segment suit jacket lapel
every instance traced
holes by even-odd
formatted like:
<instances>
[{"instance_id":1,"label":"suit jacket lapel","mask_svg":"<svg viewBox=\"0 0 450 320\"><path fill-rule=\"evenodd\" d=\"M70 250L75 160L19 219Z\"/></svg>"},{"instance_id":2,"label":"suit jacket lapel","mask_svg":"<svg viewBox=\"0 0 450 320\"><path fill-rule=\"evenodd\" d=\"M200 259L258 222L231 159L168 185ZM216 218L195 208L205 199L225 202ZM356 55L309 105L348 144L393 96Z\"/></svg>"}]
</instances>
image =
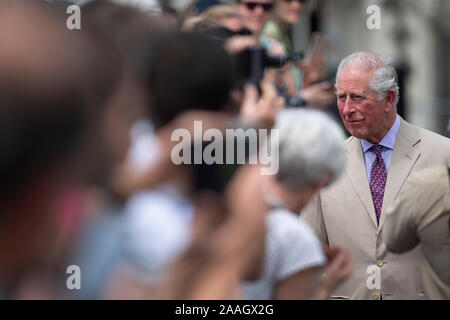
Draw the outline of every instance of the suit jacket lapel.
<instances>
[{"instance_id":1,"label":"suit jacket lapel","mask_svg":"<svg viewBox=\"0 0 450 320\"><path fill-rule=\"evenodd\" d=\"M385 190L381 215L378 230L380 230L384 223L385 211L389 205L391 203L395 200L420 155L420 153L413 147L421 140L419 132L414 126L412 126L402 119L401 122L399 131L394 148L389 168Z\"/></svg>"},{"instance_id":2,"label":"suit jacket lapel","mask_svg":"<svg viewBox=\"0 0 450 320\"><path fill-rule=\"evenodd\" d=\"M348 142L346 147L346 151L348 154L348 161L347 165L346 174L352 185L354 190L370 217L373 223L375 228L378 228L378 224L376 220L376 216L366 170L364 157L361 144L359 139L352 137Z\"/></svg>"}]
</instances>

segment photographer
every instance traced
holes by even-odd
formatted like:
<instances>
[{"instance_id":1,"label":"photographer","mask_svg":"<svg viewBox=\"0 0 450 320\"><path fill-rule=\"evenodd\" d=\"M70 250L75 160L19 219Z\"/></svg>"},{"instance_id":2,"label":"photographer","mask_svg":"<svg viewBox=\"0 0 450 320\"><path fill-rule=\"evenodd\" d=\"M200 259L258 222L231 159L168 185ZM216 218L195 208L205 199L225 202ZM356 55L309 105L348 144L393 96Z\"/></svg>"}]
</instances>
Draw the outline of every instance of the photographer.
<instances>
[{"instance_id":1,"label":"photographer","mask_svg":"<svg viewBox=\"0 0 450 320\"><path fill-rule=\"evenodd\" d=\"M257 238L261 231L265 205L255 206L252 216L248 211L252 206L249 200L241 190L249 183L253 185L249 192L256 192L253 183L257 184L254 168L243 166L236 174L239 184L233 182L233 177L224 194L204 193L195 188L196 178L191 165L175 165L170 157L175 143L170 139L174 130L185 129L194 137L193 121L202 121L203 129L213 128L224 130L231 119L238 117L237 110L230 108L229 100L232 83L231 60L221 44L202 35L176 32L159 35L149 41L147 86L149 94L151 120L155 129L155 148L147 151L155 153L154 163L142 171L138 171L129 163L125 165L121 175L117 176L117 190L125 197L130 197L125 213L129 217L132 228L129 233L130 253L139 259L139 267L144 274L150 274L150 284L162 287L161 291L165 296L185 298L221 298L234 297L238 291L244 267L255 249L245 245L249 241L246 237ZM273 124L274 110L278 98L268 79L261 86L263 94L260 98L255 87L249 86L244 89L245 110L256 110L246 121L256 126L263 119ZM215 281L193 283L191 290L187 279L209 277L224 272L236 281L225 281L227 277L214 277ZM217 264L230 255L240 263ZM168 274L164 271L173 264L175 272ZM139 277L128 281L139 287ZM189 253L193 250L201 253L196 259ZM223 286L231 286L233 294L228 290L222 291ZM230 241L229 234L242 234ZM248 233L238 231L244 226ZM142 295L149 296L144 287ZM171 284L165 287L165 278ZM173 232L165 227L170 224ZM198 266L192 269L186 265ZM274 74L269 71L267 78ZM206 236L212 241L204 241ZM217 236L217 242L211 239Z\"/></svg>"},{"instance_id":2,"label":"photographer","mask_svg":"<svg viewBox=\"0 0 450 320\"><path fill-rule=\"evenodd\" d=\"M279 57L278 67L279 71L275 79L275 83L280 95L285 99L287 107L300 107L305 106L313 108L327 108L334 102L334 96L331 85L327 82L311 83L321 79L316 76L310 77L316 68L310 67L305 60L300 60L300 55L291 51L290 46L286 47L282 37L274 37L273 32L264 32L265 26L273 24L270 19L273 14L278 15L280 11L278 2L266 1L251 1L241 0L235 2L233 7L242 18L239 24L238 17L234 17L233 30L214 14L207 14L208 12L225 11L225 6L213 6L200 16L195 18L197 26L203 26L202 30L212 29L221 27L226 28L229 32L222 31L219 37L228 38L225 44L228 51L235 56L241 55L248 49L262 46L266 48L266 57ZM311 71L305 72L306 79L301 79L301 74L298 65ZM246 63L250 64L250 58L246 58ZM311 61L318 61L315 55ZM277 10L273 11L275 3ZM232 7L229 7L226 11L230 11ZM322 62L321 68L325 66ZM322 73L318 76L323 77ZM240 25L243 26L238 30Z\"/></svg>"},{"instance_id":3,"label":"photographer","mask_svg":"<svg viewBox=\"0 0 450 320\"><path fill-rule=\"evenodd\" d=\"M309 48L305 58L291 63L285 68L286 72L280 78L280 85L291 99L287 98L293 106L299 106L304 105L315 108L326 108L332 105L334 101L334 97L332 86L327 82L319 82L326 78L327 72L322 51L324 46L324 42L323 38L314 35L311 48ZM267 40L263 42L270 48L271 42L276 41L282 45L286 55L290 55L293 52L291 40L293 26L298 23L307 7L309 1L305 0L276 0L272 17L266 23L262 32L262 38Z\"/></svg>"}]
</instances>

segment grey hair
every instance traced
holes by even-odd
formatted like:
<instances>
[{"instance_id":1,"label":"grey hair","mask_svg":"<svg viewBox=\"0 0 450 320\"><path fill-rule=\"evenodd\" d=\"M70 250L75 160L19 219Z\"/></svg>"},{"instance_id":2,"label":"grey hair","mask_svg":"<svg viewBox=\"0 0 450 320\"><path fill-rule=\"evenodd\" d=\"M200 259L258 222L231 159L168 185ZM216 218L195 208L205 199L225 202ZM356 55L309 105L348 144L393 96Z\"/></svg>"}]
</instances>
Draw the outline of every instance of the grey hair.
<instances>
[{"instance_id":1,"label":"grey hair","mask_svg":"<svg viewBox=\"0 0 450 320\"><path fill-rule=\"evenodd\" d=\"M319 111L303 109L287 109L280 112L277 116L275 128L279 130L279 170L276 177L279 183L295 189L299 189L311 186L320 182L326 177L331 174L331 178L330 183L334 181L339 177L345 166L345 159L344 144L345 136L343 130L336 122L323 112Z\"/></svg>"},{"instance_id":2,"label":"grey hair","mask_svg":"<svg viewBox=\"0 0 450 320\"><path fill-rule=\"evenodd\" d=\"M367 52L356 52L342 59L338 67L336 78L335 86L337 89L337 84L340 73L345 66L349 65L366 68L374 71L370 81L370 88L375 91L380 101L386 98L388 90L393 89L396 95L394 104L396 107L399 99L399 90L397 73L394 67L392 58L388 56Z\"/></svg>"}]
</instances>

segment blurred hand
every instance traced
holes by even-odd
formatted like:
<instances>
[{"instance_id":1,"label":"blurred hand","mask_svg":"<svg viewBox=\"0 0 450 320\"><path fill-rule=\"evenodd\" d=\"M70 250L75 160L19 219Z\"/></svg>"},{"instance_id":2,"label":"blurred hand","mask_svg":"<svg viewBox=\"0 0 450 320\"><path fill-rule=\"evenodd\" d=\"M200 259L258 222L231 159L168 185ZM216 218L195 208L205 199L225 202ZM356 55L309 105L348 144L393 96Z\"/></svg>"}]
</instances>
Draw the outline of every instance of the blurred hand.
<instances>
[{"instance_id":1,"label":"blurred hand","mask_svg":"<svg viewBox=\"0 0 450 320\"><path fill-rule=\"evenodd\" d=\"M178 299L234 299L239 298L240 287L245 275L255 262L255 257L260 256L264 249L265 229L265 216L267 208L262 196L259 169L257 165L245 165L239 169L228 186L224 197L210 192L196 194L195 198L196 220L193 232L193 239L189 248L171 268L163 298Z\"/></svg>"},{"instance_id":2,"label":"blurred hand","mask_svg":"<svg viewBox=\"0 0 450 320\"><path fill-rule=\"evenodd\" d=\"M203 130L214 128L221 130L225 130L229 116L223 113L210 111L191 110L183 113L165 126L159 129L156 134L160 147L158 161L144 172L138 171L128 163L124 163L116 168L111 182L112 188L116 195L120 199L125 199L133 193L140 190L154 188L165 182L180 176L185 170L180 166L176 165L172 162L171 155L173 147L180 143L177 141L172 141L171 137L174 130L182 128L189 132L191 137L194 137L194 121L202 121L202 126ZM184 142L190 144L190 140Z\"/></svg>"},{"instance_id":3,"label":"blurred hand","mask_svg":"<svg viewBox=\"0 0 450 320\"><path fill-rule=\"evenodd\" d=\"M333 89L332 85L328 82L325 81L320 83L312 85L306 88L303 88L300 93L306 102L308 106L319 108L325 108L329 106L334 103L336 98Z\"/></svg>"},{"instance_id":4,"label":"blurred hand","mask_svg":"<svg viewBox=\"0 0 450 320\"><path fill-rule=\"evenodd\" d=\"M303 87L307 87L327 77L327 70L325 61L324 57L324 53L328 47L328 39L323 35L319 33L315 32L312 36L312 43L311 47L308 51L306 59L299 62L298 65L302 70L304 75L303 82Z\"/></svg>"},{"instance_id":5,"label":"blurred hand","mask_svg":"<svg viewBox=\"0 0 450 320\"><path fill-rule=\"evenodd\" d=\"M314 83L322 79L326 78L327 72L326 65L322 55L315 55L309 60L303 60L297 65L302 69L303 75L303 86L308 87Z\"/></svg>"},{"instance_id":6,"label":"blurred hand","mask_svg":"<svg viewBox=\"0 0 450 320\"><path fill-rule=\"evenodd\" d=\"M256 37L252 36L234 36L230 38L225 42L225 48L230 55L236 55L244 51L245 49L259 45L258 39Z\"/></svg>"},{"instance_id":7,"label":"blurred hand","mask_svg":"<svg viewBox=\"0 0 450 320\"><path fill-rule=\"evenodd\" d=\"M277 87L279 88L283 88L284 91L291 97L297 97L297 88L295 80L291 72L290 67L290 63L285 63L282 69L277 71L277 76L275 82Z\"/></svg>"},{"instance_id":8,"label":"blurred hand","mask_svg":"<svg viewBox=\"0 0 450 320\"><path fill-rule=\"evenodd\" d=\"M328 260L325 269L323 276L321 280L321 284L328 292L332 290L351 273L351 262L349 254L345 251L339 247L330 247L328 248L324 248L324 251Z\"/></svg>"},{"instance_id":9,"label":"blurred hand","mask_svg":"<svg viewBox=\"0 0 450 320\"><path fill-rule=\"evenodd\" d=\"M284 107L285 103L284 98L280 97L276 89L273 85L275 81L277 70L269 69L266 74L260 85L262 93L261 97L259 99L257 87L248 83L245 88L243 101L240 112L240 116L244 121L252 123L257 123L262 125L266 128L272 128L275 122L276 114Z\"/></svg>"},{"instance_id":10,"label":"blurred hand","mask_svg":"<svg viewBox=\"0 0 450 320\"><path fill-rule=\"evenodd\" d=\"M274 39L266 36L265 39L270 43L268 51L268 54L272 56L285 56L286 54L286 50L284 46L281 43Z\"/></svg>"}]
</instances>

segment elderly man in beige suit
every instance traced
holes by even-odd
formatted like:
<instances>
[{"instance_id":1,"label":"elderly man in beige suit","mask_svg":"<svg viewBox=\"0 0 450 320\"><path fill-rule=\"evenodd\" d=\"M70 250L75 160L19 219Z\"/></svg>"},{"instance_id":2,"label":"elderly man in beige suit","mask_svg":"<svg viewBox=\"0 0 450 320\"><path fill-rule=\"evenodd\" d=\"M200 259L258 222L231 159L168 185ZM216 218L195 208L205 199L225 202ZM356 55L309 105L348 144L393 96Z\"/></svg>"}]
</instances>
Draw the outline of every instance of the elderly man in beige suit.
<instances>
[{"instance_id":1,"label":"elderly man in beige suit","mask_svg":"<svg viewBox=\"0 0 450 320\"><path fill-rule=\"evenodd\" d=\"M420 243L422 251L421 270L421 277L425 292L430 299L450 299L450 161L448 166L443 165L425 169L414 175L407 183L396 201L386 211L385 240L389 250L398 253L406 252L414 248Z\"/></svg>"},{"instance_id":2,"label":"elderly man in beige suit","mask_svg":"<svg viewBox=\"0 0 450 320\"><path fill-rule=\"evenodd\" d=\"M343 59L339 65L336 84L337 101L340 114L345 127L352 135L345 143L347 162L345 173L335 184L317 194L300 214L316 231L323 242L331 246L339 246L345 248L350 254L353 266L352 274L331 293L330 299L424 299L425 295L421 282L419 269L420 247L407 253L399 255L387 251L384 236L385 212L387 205L395 200L410 175L414 172L424 168L441 164L447 164L450 157L450 140L444 137L409 124L396 114L396 106L399 96L396 72L389 57L366 52L357 52Z\"/></svg>"}]
</instances>

